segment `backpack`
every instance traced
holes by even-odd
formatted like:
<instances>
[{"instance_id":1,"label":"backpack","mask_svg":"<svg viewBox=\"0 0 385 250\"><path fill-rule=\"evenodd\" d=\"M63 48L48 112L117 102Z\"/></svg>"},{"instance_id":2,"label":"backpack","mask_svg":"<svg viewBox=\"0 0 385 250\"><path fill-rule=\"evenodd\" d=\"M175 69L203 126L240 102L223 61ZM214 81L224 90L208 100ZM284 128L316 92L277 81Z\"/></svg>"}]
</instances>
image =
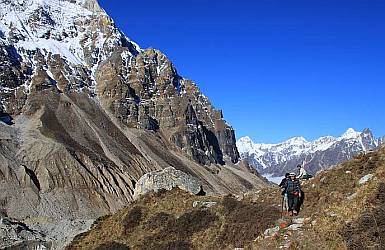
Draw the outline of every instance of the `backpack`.
<instances>
[{"instance_id":1,"label":"backpack","mask_svg":"<svg viewBox=\"0 0 385 250\"><path fill-rule=\"evenodd\" d=\"M298 182L297 180L293 181L292 180L288 180L286 184L285 193L293 193L297 191L298 187Z\"/></svg>"},{"instance_id":2,"label":"backpack","mask_svg":"<svg viewBox=\"0 0 385 250\"><path fill-rule=\"evenodd\" d=\"M307 174L303 176L302 179L305 180L309 180L307 179L313 178L313 176L309 174Z\"/></svg>"}]
</instances>

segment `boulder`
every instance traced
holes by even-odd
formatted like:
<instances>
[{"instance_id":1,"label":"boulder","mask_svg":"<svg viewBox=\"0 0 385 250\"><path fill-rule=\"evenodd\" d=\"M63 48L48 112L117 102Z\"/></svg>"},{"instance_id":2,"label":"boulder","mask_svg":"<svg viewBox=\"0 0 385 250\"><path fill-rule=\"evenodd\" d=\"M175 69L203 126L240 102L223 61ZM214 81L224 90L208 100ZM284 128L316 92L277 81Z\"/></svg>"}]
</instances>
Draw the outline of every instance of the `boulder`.
<instances>
[{"instance_id":1,"label":"boulder","mask_svg":"<svg viewBox=\"0 0 385 250\"><path fill-rule=\"evenodd\" d=\"M204 194L201 184L197 179L192 176L174 168L170 166L162 170L150 172L142 176L138 181L135 188L134 193L134 197L135 199L142 195L152 191L156 192L163 189L166 190L170 190L177 187L190 193L196 195L200 194Z\"/></svg>"},{"instance_id":2,"label":"boulder","mask_svg":"<svg viewBox=\"0 0 385 250\"><path fill-rule=\"evenodd\" d=\"M364 176L359 180L359 184L362 185L364 184L373 178L373 174L368 174Z\"/></svg>"},{"instance_id":3,"label":"boulder","mask_svg":"<svg viewBox=\"0 0 385 250\"><path fill-rule=\"evenodd\" d=\"M293 224L289 226L288 229L289 230L297 231L298 230L304 225L302 224Z\"/></svg>"},{"instance_id":4,"label":"boulder","mask_svg":"<svg viewBox=\"0 0 385 250\"><path fill-rule=\"evenodd\" d=\"M193 207L209 208L213 206L217 205L217 202L213 201L194 201L193 203Z\"/></svg>"},{"instance_id":5,"label":"boulder","mask_svg":"<svg viewBox=\"0 0 385 250\"><path fill-rule=\"evenodd\" d=\"M272 236L278 232L279 232L280 228L279 226L274 226L276 227L266 229L264 233L265 236L268 237Z\"/></svg>"}]
</instances>

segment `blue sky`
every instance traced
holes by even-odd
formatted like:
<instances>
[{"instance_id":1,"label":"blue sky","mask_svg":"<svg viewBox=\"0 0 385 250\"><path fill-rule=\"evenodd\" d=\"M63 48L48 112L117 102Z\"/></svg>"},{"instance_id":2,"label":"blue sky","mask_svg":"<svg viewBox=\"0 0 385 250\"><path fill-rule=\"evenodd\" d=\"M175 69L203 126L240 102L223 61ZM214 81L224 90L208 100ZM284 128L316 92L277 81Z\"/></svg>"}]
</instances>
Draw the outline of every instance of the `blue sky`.
<instances>
[{"instance_id":1,"label":"blue sky","mask_svg":"<svg viewBox=\"0 0 385 250\"><path fill-rule=\"evenodd\" d=\"M115 21L120 29L143 48L150 47L160 49L173 61L180 75L195 81L205 95L209 97L215 107L223 110L225 118L235 129L237 138L248 135L256 142L276 143L300 135L309 140L325 135L341 135L349 126L359 131L369 126L377 137L385 134L385 0L335 0L331 1L244 0L230 1L226 0L154 1L115 1L99 0L100 4Z\"/></svg>"}]
</instances>

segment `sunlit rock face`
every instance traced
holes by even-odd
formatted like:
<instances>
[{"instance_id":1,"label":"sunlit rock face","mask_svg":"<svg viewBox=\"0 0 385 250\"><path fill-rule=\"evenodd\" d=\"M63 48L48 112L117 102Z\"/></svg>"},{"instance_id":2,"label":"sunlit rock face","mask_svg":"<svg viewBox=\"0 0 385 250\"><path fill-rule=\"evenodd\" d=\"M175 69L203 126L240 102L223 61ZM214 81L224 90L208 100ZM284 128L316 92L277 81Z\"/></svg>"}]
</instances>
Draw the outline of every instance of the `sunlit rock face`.
<instances>
[{"instance_id":1,"label":"sunlit rock face","mask_svg":"<svg viewBox=\"0 0 385 250\"><path fill-rule=\"evenodd\" d=\"M237 163L239 156L235 143L234 129L225 122L221 111L215 110L207 97L202 94L195 83L180 76L172 63L166 56L156 49L142 49L117 29L112 19L92 0L75 1L53 0L5 0L0 2L0 170L0 207L8 216L20 219L35 217L48 217L52 219L93 218L119 209L132 200L136 183L144 174L171 166L198 179L208 194L240 193L266 185L245 166Z\"/></svg>"}]
</instances>

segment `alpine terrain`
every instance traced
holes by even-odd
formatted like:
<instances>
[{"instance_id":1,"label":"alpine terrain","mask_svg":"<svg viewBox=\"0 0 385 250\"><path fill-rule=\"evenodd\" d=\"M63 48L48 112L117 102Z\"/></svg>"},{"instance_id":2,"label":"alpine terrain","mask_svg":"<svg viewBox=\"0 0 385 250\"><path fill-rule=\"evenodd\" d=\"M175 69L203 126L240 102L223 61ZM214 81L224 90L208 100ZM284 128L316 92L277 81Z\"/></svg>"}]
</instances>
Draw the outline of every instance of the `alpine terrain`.
<instances>
[{"instance_id":1,"label":"alpine terrain","mask_svg":"<svg viewBox=\"0 0 385 250\"><path fill-rule=\"evenodd\" d=\"M302 182L302 188L306 195L304 206L297 217L291 217L281 213L282 199L280 188L271 186L256 192L249 192L240 199L231 196L219 197L202 196L198 197L176 189L171 191L147 195L113 215L100 218L91 230L76 237L67 249L255 249L259 250L274 249L302 249L306 250L323 249L385 249L385 147L375 151L355 156L350 160L317 174L314 178Z\"/></svg>"},{"instance_id":2,"label":"alpine terrain","mask_svg":"<svg viewBox=\"0 0 385 250\"><path fill-rule=\"evenodd\" d=\"M215 109L193 81L183 78L166 56L156 49L142 49L123 34L95 0L1 0L0 5L0 185L1 234L0 247L22 244L33 244L42 241L55 248L62 248L76 233L86 230L97 217L119 210L134 199L135 190L148 190L151 181L168 177L182 179L165 185L186 185L200 193L213 194L241 193L266 186L265 182L249 167L238 162L239 157L233 128L225 122L221 111ZM182 182L195 179L202 190ZM152 173L141 180L141 189L137 188L138 180L147 173Z\"/></svg>"},{"instance_id":3,"label":"alpine terrain","mask_svg":"<svg viewBox=\"0 0 385 250\"><path fill-rule=\"evenodd\" d=\"M240 138L237 142L237 146L242 158L246 160L249 164L258 170L261 174L271 174L275 176L282 176L287 172L295 171L298 164L302 164L308 173L314 174L318 171L333 166L350 159L354 156L362 152L367 152L376 149L383 143L383 139L379 139L375 138L370 130L366 129L362 132L357 132L350 127L344 134L339 137L326 136L310 142L302 137L298 137L292 138L284 142L276 144L262 144L254 143L248 136Z\"/></svg>"}]
</instances>

